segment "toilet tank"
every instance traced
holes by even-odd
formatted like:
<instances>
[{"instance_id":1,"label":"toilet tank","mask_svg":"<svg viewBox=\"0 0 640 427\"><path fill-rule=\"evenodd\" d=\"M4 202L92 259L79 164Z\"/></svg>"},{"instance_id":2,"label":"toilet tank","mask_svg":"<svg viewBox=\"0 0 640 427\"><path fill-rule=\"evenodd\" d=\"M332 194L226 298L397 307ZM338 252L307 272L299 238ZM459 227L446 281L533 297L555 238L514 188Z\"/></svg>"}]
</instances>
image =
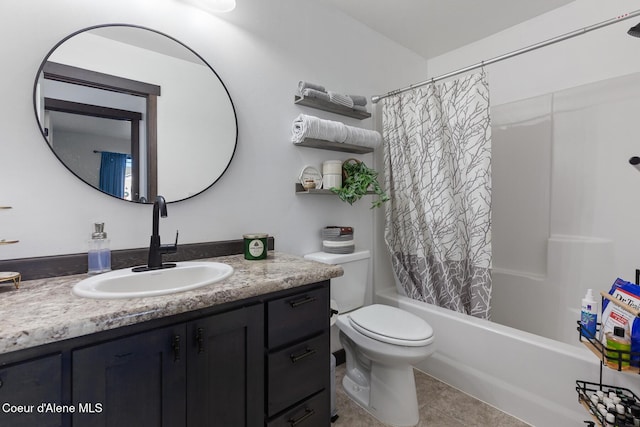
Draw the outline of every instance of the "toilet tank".
<instances>
[{"instance_id":1,"label":"toilet tank","mask_svg":"<svg viewBox=\"0 0 640 427\"><path fill-rule=\"evenodd\" d=\"M362 251L358 251L348 254L334 254L323 252L318 252L306 255L305 258L311 260L329 264L339 265L343 268L344 272L343 276L331 279L331 299L337 302L339 313L351 311L364 305L368 281L370 252L367 250Z\"/></svg>"}]
</instances>

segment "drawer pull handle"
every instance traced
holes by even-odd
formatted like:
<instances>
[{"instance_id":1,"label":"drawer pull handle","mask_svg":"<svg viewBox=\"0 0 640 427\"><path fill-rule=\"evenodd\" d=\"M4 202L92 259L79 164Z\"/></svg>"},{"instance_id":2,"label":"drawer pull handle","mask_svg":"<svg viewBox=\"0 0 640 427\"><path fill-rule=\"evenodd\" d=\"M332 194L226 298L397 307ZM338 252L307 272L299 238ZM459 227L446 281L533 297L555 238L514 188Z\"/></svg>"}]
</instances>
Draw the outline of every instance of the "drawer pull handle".
<instances>
[{"instance_id":1,"label":"drawer pull handle","mask_svg":"<svg viewBox=\"0 0 640 427\"><path fill-rule=\"evenodd\" d=\"M296 426L303 422L315 414L315 411L312 409L307 409L309 408L305 409L305 414L300 417L300 418L296 419L290 418L288 421L292 427Z\"/></svg>"},{"instance_id":2,"label":"drawer pull handle","mask_svg":"<svg viewBox=\"0 0 640 427\"><path fill-rule=\"evenodd\" d=\"M204 351L204 329L202 328L197 328L196 340L198 345L198 353L203 353Z\"/></svg>"},{"instance_id":3,"label":"drawer pull handle","mask_svg":"<svg viewBox=\"0 0 640 427\"><path fill-rule=\"evenodd\" d=\"M303 359L316 353L315 349L306 348L305 352L304 353L297 355L291 354L290 356L292 363L295 363Z\"/></svg>"},{"instance_id":4,"label":"drawer pull handle","mask_svg":"<svg viewBox=\"0 0 640 427\"><path fill-rule=\"evenodd\" d=\"M316 297L308 296L304 296L306 297L297 300L291 301L289 303L292 308L296 308L302 305L316 301Z\"/></svg>"},{"instance_id":5,"label":"drawer pull handle","mask_svg":"<svg viewBox=\"0 0 640 427\"><path fill-rule=\"evenodd\" d=\"M175 335L173 338L172 344L172 348L174 353L174 362L176 362L180 361L180 335Z\"/></svg>"}]
</instances>

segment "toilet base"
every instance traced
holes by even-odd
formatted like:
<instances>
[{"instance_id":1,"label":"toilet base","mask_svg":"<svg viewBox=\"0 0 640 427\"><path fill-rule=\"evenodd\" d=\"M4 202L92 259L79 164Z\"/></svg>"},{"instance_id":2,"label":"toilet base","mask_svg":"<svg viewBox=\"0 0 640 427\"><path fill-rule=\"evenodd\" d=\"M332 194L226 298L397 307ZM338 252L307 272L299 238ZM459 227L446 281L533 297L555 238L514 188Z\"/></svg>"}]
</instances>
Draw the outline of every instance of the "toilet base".
<instances>
[{"instance_id":1,"label":"toilet base","mask_svg":"<svg viewBox=\"0 0 640 427\"><path fill-rule=\"evenodd\" d=\"M419 421L419 414L413 367L408 365L400 366L390 366L372 362L369 386L363 386L351 379L349 375L345 375L342 382L346 395L377 419L392 426L403 427L414 427Z\"/></svg>"},{"instance_id":2,"label":"toilet base","mask_svg":"<svg viewBox=\"0 0 640 427\"><path fill-rule=\"evenodd\" d=\"M345 375L342 382L345 392L351 399L357 403L362 407L366 409L368 407L370 387L361 386L354 381L346 375Z\"/></svg>"}]
</instances>

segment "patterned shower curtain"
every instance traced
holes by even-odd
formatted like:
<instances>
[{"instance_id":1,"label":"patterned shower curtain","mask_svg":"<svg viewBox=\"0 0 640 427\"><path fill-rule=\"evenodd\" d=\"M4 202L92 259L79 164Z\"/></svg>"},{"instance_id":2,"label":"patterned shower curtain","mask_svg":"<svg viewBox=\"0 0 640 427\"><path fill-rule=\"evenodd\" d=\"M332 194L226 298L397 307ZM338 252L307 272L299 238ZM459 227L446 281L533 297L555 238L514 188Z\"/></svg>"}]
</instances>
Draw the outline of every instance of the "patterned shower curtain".
<instances>
[{"instance_id":1,"label":"patterned shower curtain","mask_svg":"<svg viewBox=\"0 0 640 427\"><path fill-rule=\"evenodd\" d=\"M385 241L391 253L393 268L407 296L453 310L488 319L490 315L491 283L490 269L491 265L491 139L488 86L484 73L477 73L452 81L440 84L432 84L385 98L383 106L383 121L385 180L390 200L386 205Z\"/></svg>"}]
</instances>

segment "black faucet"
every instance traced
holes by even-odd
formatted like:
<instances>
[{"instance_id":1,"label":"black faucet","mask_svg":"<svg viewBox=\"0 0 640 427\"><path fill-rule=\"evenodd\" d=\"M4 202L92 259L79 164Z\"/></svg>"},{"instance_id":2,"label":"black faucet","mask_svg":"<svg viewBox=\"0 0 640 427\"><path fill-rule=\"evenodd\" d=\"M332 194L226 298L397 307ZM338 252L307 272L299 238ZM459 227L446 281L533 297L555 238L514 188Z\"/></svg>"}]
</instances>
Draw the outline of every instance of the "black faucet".
<instances>
[{"instance_id":1,"label":"black faucet","mask_svg":"<svg viewBox=\"0 0 640 427\"><path fill-rule=\"evenodd\" d=\"M162 254L168 254L177 252L178 242L178 230L176 233L176 239L174 244L162 245L159 233L159 217L167 217L167 213L166 202L163 196L158 195L153 205L152 236L151 234L147 266L137 267L132 270L136 272L175 267L176 263L162 263Z\"/></svg>"}]
</instances>

